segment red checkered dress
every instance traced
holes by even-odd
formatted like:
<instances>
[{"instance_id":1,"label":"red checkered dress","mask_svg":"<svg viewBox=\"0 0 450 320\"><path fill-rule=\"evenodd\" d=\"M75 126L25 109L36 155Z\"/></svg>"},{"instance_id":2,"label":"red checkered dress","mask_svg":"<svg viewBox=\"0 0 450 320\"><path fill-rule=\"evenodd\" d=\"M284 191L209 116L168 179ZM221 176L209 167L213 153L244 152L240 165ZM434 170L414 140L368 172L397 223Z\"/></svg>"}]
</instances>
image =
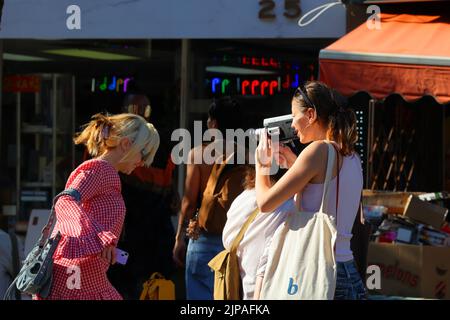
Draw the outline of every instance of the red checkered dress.
<instances>
[{"instance_id":1,"label":"red checkered dress","mask_svg":"<svg viewBox=\"0 0 450 320\"><path fill-rule=\"evenodd\" d=\"M50 295L47 299L58 300L69 299L106 300L121 300L122 298L107 279L108 262L101 258L100 254L105 247L111 245L116 245L120 235L125 215L125 205L121 193L121 185L118 173L106 160L94 159L84 162L71 173L65 188L73 188L79 191L81 196L81 203L77 203L74 199L68 196L62 196L56 204L55 209L57 220L53 233L54 236L58 230L62 233L62 237L54 255L53 283ZM36 295L36 300L43 299Z\"/></svg>"}]
</instances>

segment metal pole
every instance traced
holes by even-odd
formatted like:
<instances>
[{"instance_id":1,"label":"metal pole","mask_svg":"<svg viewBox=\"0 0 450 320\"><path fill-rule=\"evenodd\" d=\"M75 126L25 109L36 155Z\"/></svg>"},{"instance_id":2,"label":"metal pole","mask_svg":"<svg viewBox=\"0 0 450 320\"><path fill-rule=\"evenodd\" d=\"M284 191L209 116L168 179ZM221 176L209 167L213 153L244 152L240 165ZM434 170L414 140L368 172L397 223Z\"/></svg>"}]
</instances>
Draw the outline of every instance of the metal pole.
<instances>
[{"instance_id":1,"label":"metal pole","mask_svg":"<svg viewBox=\"0 0 450 320\"><path fill-rule=\"evenodd\" d=\"M189 97L189 80L188 75L189 61L190 39L182 39L181 48L181 75L180 98L180 128L186 128L187 110L188 101ZM186 171L186 166L181 164L178 168L178 191L181 198L184 193L184 183Z\"/></svg>"},{"instance_id":2,"label":"metal pole","mask_svg":"<svg viewBox=\"0 0 450 320\"><path fill-rule=\"evenodd\" d=\"M55 74L53 74L52 77L52 114L53 112L52 119L52 129L53 127L52 134L52 199L55 197L56 193L55 194L56 188L56 150L57 142L56 144L57 134L56 135L57 130L56 126L57 120L56 114L57 84L57 79Z\"/></svg>"},{"instance_id":3,"label":"metal pole","mask_svg":"<svg viewBox=\"0 0 450 320\"><path fill-rule=\"evenodd\" d=\"M373 161L370 161L372 152L372 149L374 141L374 120L375 100L373 99L372 98L369 102L368 119L368 132L367 139L368 139L366 147L367 148L366 167L366 188L369 188L370 182L370 180L372 176L372 171Z\"/></svg>"},{"instance_id":4,"label":"metal pole","mask_svg":"<svg viewBox=\"0 0 450 320\"><path fill-rule=\"evenodd\" d=\"M3 40L0 39L0 82L0 154L4 154L1 152L2 150L2 143L1 145L2 139L2 132L1 128L3 127L2 124L2 109L3 111L2 104L2 93L3 87L2 89L3 79Z\"/></svg>"},{"instance_id":5,"label":"metal pole","mask_svg":"<svg viewBox=\"0 0 450 320\"><path fill-rule=\"evenodd\" d=\"M16 126L16 144L17 142L16 149L16 218L19 218L20 207L21 179L21 96L20 92L15 96L17 97L16 102L16 117L17 121Z\"/></svg>"},{"instance_id":6,"label":"metal pole","mask_svg":"<svg viewBox=\"0 0 450 320\"><path fill-rule=\"evenodd\" d=\"M75 92L76 88L75 83L75 76L72 76L71 81L72 79L72 121L71 138L72 139L75 133L75 114L76 116L75 109L76 105L75 96L76 98ZM71 139L72 150L72 166L71 170L74 170L75 168L75 145Z\"/></svg>"},{"instance_id":7,"label":"metal pole","mask_svg":"<svg viewBox=\"0 0 450 320\"><path fill-rule=\"evenodd\" d=\"M442 190L446 190L446 140L446 114L445 109L443 105L441 105L442 115L442 133L443 137L442 146Z\"/></svg>"}]
</instances>

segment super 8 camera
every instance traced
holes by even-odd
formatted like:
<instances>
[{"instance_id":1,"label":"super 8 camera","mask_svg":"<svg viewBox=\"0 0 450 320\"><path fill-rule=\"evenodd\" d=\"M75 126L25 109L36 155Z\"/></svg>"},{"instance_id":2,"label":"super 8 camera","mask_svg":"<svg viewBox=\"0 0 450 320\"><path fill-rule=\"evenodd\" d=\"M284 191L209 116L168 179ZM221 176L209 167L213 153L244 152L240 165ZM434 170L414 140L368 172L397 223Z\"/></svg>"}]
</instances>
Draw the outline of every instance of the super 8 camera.
<instances>
[{"instance_id":1,"label":"super 8 camera","mask_svg":"<svg viewBox=\"0 0 450 320\"><path fill-rule=\"evenodd\" d=\"M270 138L274 136L278 136L278 141L281 143L288 143L294 140L298 139L296 132L291 126L293 118L291 114L286 115L264 119L263 124L264 128L256 129L254 134L259 142L260 135L264 133L264 129L267 129L267 133Z\"/></svg>"}]
</instances>

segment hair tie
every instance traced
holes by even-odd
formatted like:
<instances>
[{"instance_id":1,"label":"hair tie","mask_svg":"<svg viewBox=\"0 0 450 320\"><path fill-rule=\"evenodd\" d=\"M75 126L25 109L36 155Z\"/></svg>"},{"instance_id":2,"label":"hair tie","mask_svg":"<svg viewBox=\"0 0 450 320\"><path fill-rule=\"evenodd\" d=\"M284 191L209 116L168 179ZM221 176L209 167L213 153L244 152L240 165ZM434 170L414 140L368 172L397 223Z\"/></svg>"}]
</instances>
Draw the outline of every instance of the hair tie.
<instances>
[{"instance_id":1,"label":"hair tie","mask_svg":"<svg viewBox=\"0 0 450 320\"><path fill-rule=\"evenodd\" d=\"M104 125L104 126L101 133L103 139L105 139L105 140L109 138L110 128L111 127L107 124L108 125Z\"/></svg>"}]
</instances>

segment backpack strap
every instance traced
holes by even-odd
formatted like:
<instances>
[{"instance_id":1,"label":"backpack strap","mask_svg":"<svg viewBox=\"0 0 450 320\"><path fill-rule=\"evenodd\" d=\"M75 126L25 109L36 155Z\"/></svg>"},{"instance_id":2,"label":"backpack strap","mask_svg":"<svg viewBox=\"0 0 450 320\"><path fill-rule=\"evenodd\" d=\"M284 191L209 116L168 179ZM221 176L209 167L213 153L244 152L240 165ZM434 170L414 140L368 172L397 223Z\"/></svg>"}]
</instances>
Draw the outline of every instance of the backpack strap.
<instances>
[{"instance_id":1,"label":"backpack strap","mask_svg":"<svg viewBox=\"0 0 450 320\"><path fill-rule=\"evenodd\" d=\"M259 212L259 208L257 207L249 217L241 228L238 234L234 240L230 249L230 252L236 252L237 249L239 245L243 238L243 237L249 226L254 220Z\"/></svg>"},{"instance_id":2,"label":"backpack strap","mask_svg":"<svg viewBox=\"0 0 450 320\"><path fill-rule=\"evenodd\" d=\"M214 164L205 189L204 194L212 194L214 193L221 174L225 168L226 164L225 162L222 163Z\"/></svg>"},{"instance_id":3,"label":"backpack strap","mask_svg":"<svg viewBox=\"0 0 450 320\"><path fill-rule=\"evenodd\" d=\"M217 184L218 184L220 177L222 173L227 166L228 162L234 155L234 153L227 157L229 158L223 159L221 163L214 163L212 170L209 176L207 184L203 194L211 194L211 195L215 193ZM204 198L203 196L202 199Z\"/></svg>"}]
</instances>

